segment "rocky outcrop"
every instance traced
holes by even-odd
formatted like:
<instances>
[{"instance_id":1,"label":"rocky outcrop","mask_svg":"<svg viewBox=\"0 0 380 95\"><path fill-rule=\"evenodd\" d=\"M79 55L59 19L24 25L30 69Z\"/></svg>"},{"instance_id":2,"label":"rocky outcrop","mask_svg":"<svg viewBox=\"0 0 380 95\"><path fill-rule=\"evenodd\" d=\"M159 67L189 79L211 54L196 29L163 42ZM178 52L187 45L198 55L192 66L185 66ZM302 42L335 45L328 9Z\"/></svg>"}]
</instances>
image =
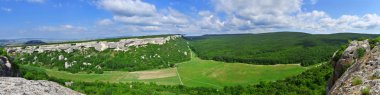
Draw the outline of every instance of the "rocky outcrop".
<instances>
[{"instance_id":1,"label":"rocky outcrop","mask_svg":"<svg viewBox=\"0 0 380 95\"><path fill-rule=\"evenodd\" d=\"M10 77L0 77L0 95L84 95L80 93L60 85L54 82L43 80L27 80L22 78Z\"/></svg>"},{"instance_id":2,"label":"rocky outcrop","mask_svg":"<svg viewBox=\"0 0 380 95\"><path fill-rule=\"evenodd\" d=\"M16 77L20 76L19 70L17 70L17 69L14 65L13 67L9 59L5 56L0 56L0 77Z\"/></svg>"},{"instance_id":3,"label":"rocky outcrop","mask_svg":"<svg viewBox=\"0 0 380 95\"><path fill-rule=\"evenodd\" d=\"M372 50L367 40L364 41L352 41L345 51L343 53L339 60L333 61L332 64L334 68L333 76L330 79L326 89L328 95L357 95L364 94L368 93L372 95L376 95L380 93L380 46L375 46ZM364 56L359 56L359 47L365 50Z\"/></svg>"},{"instance_id":4,"label":"rocky outcrop","mask_svg":"<svg viewBox=\"0 0 380 95\"><path fill-rule=\"evenodd\" d=\"M81 50L91 48L93 48L98 51L103 51L107 49L112 49L116 51L127 51L129 46L141 46L149 44L157 44L161 45L172 39L175 39L182 36L180 35L174 35L165 37L145 38L136 38L126 39L122 39L116 42L100 41L95 41L76 43L64 44L60 44L42 45L36 46L16 47L10 47L6 48L7 52L11 54L14 53L29 53L29 54L34 52L43 53L47 51L63 51L67 53L71 53L75 50Z\"/></svg>"}]
</instances>

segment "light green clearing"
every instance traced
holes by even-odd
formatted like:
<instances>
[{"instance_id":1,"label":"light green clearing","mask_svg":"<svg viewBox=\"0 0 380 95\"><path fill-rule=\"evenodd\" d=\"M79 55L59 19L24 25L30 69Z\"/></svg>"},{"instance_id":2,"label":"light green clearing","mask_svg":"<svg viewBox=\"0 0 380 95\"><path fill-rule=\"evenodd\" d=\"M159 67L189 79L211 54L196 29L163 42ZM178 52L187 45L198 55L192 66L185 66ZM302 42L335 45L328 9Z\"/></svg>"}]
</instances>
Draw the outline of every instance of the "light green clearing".
<instances>
[{"instance_id":1,"label":"light green clearing","mask_svg":"<svg viewBox=\"0 0 380 95\"><path fill-rule=\"evenodd\" d=\"M192 59L190 61L179 63L177 68L172 68L156 70L142 71L136 72L114 71L105 71L104 74L91 74L81 73L73 74L66 72L49 69L47 69L48 76L53 76L59 78L77 81L81 81L92 82L96 81L111 82L115 83L118 82L131 82L135 81L144 82L154 82L158 84L169 85L176 85L181 84L180 80L178 76L179 74L184 85L194 87L209 87L220 88L224 86L242 85L255 84L261 81L273 81L283 79L295 75L299 74L304 71L310 67L302 67L297 64L291 64L269 65L253 65L241 63L228 63L216 61L208 60L202 60L192 55ZM153 76L147 79L146 78L140 79L143 75L148 76ZM162 77L162 75L167 75L167 73L174 73L175 75L166 76ZM157 72L153 74L145 72Z\"/></svg>"},{"instance_id":2,"label":"light green clearing","mask_svg":"<svg viewBox=\"0 0 380 95\"><path fill-rule=\"evenodd\" d=\"M51 69L46 69L46 71L49 76L52 76L57 78L71 80L76 81L93 82L98 81L115 83L122 82L132 82L136 81L143 82L154 82L158 84L167 85L173 85L180 84L180 83L177 76L176 75L176 69L172 68L169 68L167 69L153 70L141 72L136 72L116 71L104 71L104 73L102 74L88 74L83 72L74 74L67 72L63 71L59 71ZM154 74L157 78L139 79L139 76L143 76L144 73L145 75L148 74L143 72L159 72ZM166 73L171 73L175 74L173 76L163 77L158 77L163 74L168 74Z\"/></svg>"},{"instance_id":3,"label":"light green clearing","mask_svg":"<svg viewBox=\"0 0 380 95\"><path fill-rule=\"evenodd\" d=\"M192 59L189 61L181 63L178 67L178 71L185 86L199 87L197 86L208 87L221 88L224 86L242 85L255 84L261 81L273 81L283 79L295 75L299 74L306 70L306 69L310 67L303 67L298 64L289 64L267 65L255 65L240 63L228 63L210 60L202 60L196 57L192 56Z\"/></svg>"}]
</instances>

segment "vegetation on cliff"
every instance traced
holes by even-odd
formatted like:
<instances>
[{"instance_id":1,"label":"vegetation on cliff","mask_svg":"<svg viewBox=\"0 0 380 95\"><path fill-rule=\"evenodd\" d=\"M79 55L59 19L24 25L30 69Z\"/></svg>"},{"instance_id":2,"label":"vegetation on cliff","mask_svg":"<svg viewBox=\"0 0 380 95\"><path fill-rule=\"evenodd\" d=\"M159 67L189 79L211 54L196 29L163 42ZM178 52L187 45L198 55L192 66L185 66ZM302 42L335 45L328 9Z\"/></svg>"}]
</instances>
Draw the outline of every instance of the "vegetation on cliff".
<instances>
[{"instance_id":1,"label":"vegetation on cliff","mask_svg":"<svg viewBox=\"0 0 380 95\"><path fill-rule=\"evenodd\" d=\"M23 53L14 55L16 63L26 64L30 64L47 67L48 68L57 68L60 70L68 71L74 73L85 71L89 73L95 72L96 73L103 73L104 70L117 70L132 71L152 69L158 69L162 68L173 67L177 63L185 61L190 60L190 55L186 54L190 52L188 45L185 40L181 38L176 38L178 39L168 41L168 42L162 45L154 44L149 44L145 46L132 46L128 48L128 51L116 51L108 49L104 51L97 51L93 48L85 50L74 50L74 52L68 53L63 51L59 52L57 51L48 51L41 53L35 52L31 54Z\"/></svg>"}]
</instances>

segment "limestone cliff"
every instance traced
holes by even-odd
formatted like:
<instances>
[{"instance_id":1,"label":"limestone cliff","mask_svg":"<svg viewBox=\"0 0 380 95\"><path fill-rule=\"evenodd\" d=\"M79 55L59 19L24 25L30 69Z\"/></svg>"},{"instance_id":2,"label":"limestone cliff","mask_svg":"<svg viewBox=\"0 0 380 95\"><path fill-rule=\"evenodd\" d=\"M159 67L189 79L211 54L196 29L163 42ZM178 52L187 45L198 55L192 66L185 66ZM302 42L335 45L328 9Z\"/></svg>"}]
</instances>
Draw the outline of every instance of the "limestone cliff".
<instances>
[{"instance_id":1,"label":"limestone cliff","mask_svg":"<svg viewBox=\"0 0 380 95\"><path fill-rule=\"evenodd\" d=\"M166 43L167 41L181 37L181 35L175 35L171 36L164 37L144 38L139 38L123 39L119 39L121 40L115 42L103 41L90 41L86 42L70 43L57 44L43 45L36 46L16 47L7 47L7 52L10 53L29 53L29 54L34 52L43 53L47 51L63 51L67 53L71 53L75 50L84 50L89 48L93 48L97 50L98 51L103 51L107 49L112 49L116 51L128 51L128 47L133 46L141 46L149 44L157 44L161 45Z\"/></svg>"},{"instance_id":2,"label":"limestone cliff","mask_svg":"<svg viewBox=\"0 0 380 95\"><path fill-rule=\"evenodd\" d=\"M334 70L332 77L330 79L328 84L326 88L326 93L329 95L354 95L367 94L376 95L380 93L380 46L375 46L372 50L367 40L364 41L352 41L339 58L338 60L333 60L332 63ZM362 55L361 53L360 49L362 51Z\"/></svg>"},{"instance_id":3,"label":"limestone cliff","mask_svg":"<svg viewBox=\"0 0 380 95\"><path fill-rule=\"evenodd\" d=\"M81 93L76 92L70 89L60 85L54 82L43 80L27 80L23 78L20 78L20 73L17 67L17 65L11 63L9 59L5 56L0 56L0 95L81 95Z\"/></svg>"},{"instance_id":4,"label":"limestone cliff","mask_svg":"<svg viewBox=\"0 0 380 95\"><path fill-rule=\"evenodd\" d=\"M11 77L0 77L0 95L84 95L80 93L60 85L54 82L43 80L27 80L23 78Z\"/></svg>"}]
</instances>

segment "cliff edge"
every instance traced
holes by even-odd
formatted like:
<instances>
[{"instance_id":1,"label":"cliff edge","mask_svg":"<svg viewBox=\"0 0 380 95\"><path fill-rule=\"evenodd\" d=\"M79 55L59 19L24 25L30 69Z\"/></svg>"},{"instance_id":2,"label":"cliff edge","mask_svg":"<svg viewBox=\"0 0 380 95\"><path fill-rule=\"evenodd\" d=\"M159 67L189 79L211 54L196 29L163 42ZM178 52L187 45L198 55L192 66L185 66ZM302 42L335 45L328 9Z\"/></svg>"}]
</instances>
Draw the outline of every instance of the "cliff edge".
<instances>
[{"instance_id":1,"label":"cliff edge","mask_svg":"<svg viewBox=\"0 0 380 95\"><path fill-rule=\"evenodd\" d=\"M380 93L380 46L374 46L371 50L371 47L367 39L363 41L354 41L350 42L349 46L341 53L338 52L334 57L337 58L332 60L332 63L334 70L332 77L330 79L326 88L326 93L329 95L361 95L359 94L366 95L375 95Z\"/></svg>"}]
</instances>

